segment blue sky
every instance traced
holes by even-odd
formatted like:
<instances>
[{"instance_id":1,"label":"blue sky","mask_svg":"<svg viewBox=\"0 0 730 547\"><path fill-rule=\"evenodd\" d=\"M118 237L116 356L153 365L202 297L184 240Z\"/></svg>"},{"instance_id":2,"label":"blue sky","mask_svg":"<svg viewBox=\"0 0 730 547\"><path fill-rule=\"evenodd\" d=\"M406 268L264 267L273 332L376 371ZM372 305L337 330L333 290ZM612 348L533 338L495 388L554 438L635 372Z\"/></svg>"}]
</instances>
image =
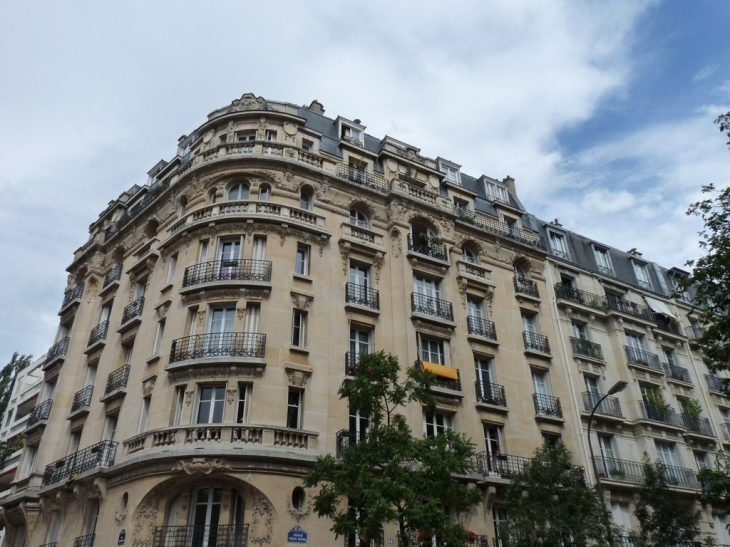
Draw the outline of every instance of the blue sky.
<instances>
[{"instance_id":1,"label":"blue sky","mask_svg":"<svg viewBox=\"0 0 730 547\"><path fill-rule=\"evenodd\" d=\"M121 191L146 181L145 173L160 159L174 156L177 139L203 122L207 114L247 92L297 104L321 100L328 115L362 119L371 135L389 135L422 148L423 154L456 160L469 175L514 176L521 199L535 215L624 250L636 247L649 259L670 267L696 257L698 222L683 215L705 182L725 186L730 178L730 153L712 120L730 109L730 46L724 26L730 18L730 3L722 1L638 0L503 0L334 2L282 0L275 5L224 0L203 3L185 1L63 2L40 0L6 5L0 23L0 223L0 247L6 260L0 271L0 361L6 362L14 350L41 355L53 342L66 275L74 250L86 242L88 226Z\"/></svg>"}]
</instances>

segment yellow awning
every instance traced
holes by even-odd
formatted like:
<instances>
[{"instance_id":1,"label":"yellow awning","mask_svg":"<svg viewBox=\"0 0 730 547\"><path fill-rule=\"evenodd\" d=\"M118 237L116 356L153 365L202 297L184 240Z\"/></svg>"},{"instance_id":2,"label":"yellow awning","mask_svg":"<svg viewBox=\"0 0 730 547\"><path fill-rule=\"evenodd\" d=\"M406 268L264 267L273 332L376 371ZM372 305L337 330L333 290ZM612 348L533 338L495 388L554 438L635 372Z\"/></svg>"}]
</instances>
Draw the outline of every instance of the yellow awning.
<instances>
[{"instance_id":1,"label":"yellow awning","mask_svg":"<svg viewBox=\"0 0 730 547\"><path fill-rule=\"evenodd\" d=\"M446 378L453 380L458 380L458 373L457 369L425 361L422 362L424 370L428 370L436 375L441 377Z\"/></svg>"}]
</instances>

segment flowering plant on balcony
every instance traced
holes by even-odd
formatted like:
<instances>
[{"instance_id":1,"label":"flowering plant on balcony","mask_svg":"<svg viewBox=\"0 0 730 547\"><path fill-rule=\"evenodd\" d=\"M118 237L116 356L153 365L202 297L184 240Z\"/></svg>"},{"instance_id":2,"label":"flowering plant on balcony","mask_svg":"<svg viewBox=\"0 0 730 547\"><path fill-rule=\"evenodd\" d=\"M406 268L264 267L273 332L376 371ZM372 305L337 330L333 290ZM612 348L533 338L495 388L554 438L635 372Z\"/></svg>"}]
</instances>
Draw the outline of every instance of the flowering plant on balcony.
<instances>
[{"instance_id":1,"label":"flowering plant on balcony","mask_svg":"<svg viewBox=\"0 0 730 547\"><path fill-rule=\"evenodd\" d=\"M467 543L471 544L475 543L477 539L477 534L470 530L466 532L466 539Z\"/></svg>"}]
</instances>

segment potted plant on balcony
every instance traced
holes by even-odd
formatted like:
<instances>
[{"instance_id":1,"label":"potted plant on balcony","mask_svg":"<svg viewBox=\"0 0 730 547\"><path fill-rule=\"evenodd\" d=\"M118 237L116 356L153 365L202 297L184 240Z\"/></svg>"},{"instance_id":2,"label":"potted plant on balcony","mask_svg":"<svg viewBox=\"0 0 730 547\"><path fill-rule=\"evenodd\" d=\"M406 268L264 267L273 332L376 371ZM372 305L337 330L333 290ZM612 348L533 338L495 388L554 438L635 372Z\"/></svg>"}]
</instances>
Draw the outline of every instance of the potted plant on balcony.
<instances>
[{"instance_id":1,"label":"potted plant on balcony","mask_svg":"<svg viewBox=\"0 0 730 547\"><path fill-rule=\"evenodd\" d=\"M680 400L684 413L693 418L700 418L702 414L703 410L702 406L698 400L693 398L684 397L680 399Z\"/></svg>"},{"instance_id":2,"label":"potted plant on balcony","mask_svg":"<svg viewBox=\"0 0 730 547\"><path fill-rule=\"evenodd\" d=\"M651 405L658 415L663 418L671 409L671 406L663 400L661 393L658 388L653 388L648 390L645 395L646 402Z\"/></svg>"},{"instance_id":3,"label":"potted plant on balcony","mask_svg":"<svg viewBox=\"0 0 730 547\"><path fill-rule=\"evenodd\" d=\"M472 545L476 543L477 539L477 534L470 530L466 532L466 540L467 544Z\"/></svg>"}]
</instances>

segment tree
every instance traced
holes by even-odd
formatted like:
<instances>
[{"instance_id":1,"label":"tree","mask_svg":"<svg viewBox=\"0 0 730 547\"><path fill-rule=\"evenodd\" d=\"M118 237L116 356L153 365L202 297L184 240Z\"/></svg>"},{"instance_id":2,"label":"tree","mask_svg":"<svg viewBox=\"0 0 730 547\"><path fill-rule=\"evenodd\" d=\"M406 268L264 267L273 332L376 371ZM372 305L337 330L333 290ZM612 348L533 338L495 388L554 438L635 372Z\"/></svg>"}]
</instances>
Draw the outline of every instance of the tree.
<instances>
[{"instance_id":1,"label":"tree","mask_svg":"<svg viewBox=\"0 0 730 547\"><path fill-rule=\"evenodd\" d=\"M546 444L536 450L533 459L524 468L522 472L514 476L506 492L510 520L498 532L504 547L521 547L573 545L607 545L607 513L596 491L586 485L583 470L572 464L572 455L563 444L553 446Z\"/></svg>"},{"instance_id":2,"label":"tree","mask_svg":"<svg viewBox=\"0 0 730 547\"><path fill-rule=\"evenodd\" d=\"M16 351L10 361L0 371L0 424L5 418L5 414L12 392L17 373L24 369L31 363L32 355L20 355ZM14 452L22 447L24 443L23 435L0 442L0 466L4 463L7 458Z\"/></svg>"},{"instance_id":3,"label":"tree","mask_svg":"<svg viewBox=\"0 0 730 547\"><path fill-rule=\"evenodd\" d=\"M348 399L350 413L370 418L366 436L354 439L338 460L330 455L320 457L304 481L306 487L321 487L314 499L314 509L319 516L331 518L336 536L358 534L365 540L380 540L385 524L397 523L399 530L399 545L408 545L414 539L436 536L441 544L464 545L466 530L450 518L449 512L463 513L480 502L481 492L463 479L473 470L474 445L466 438L448 429L432 437L415 437L401 412L411 403L421 404L431 413L434 409L434 401L428 390L436 378L431 372L408 368L405 380L400 379L398 359L382 352L362 355L352 378L345 381L339 390L340 399Z\"/></svg>"},{"instance_id":4,"label":"tree","mask_svg":"<svg viewBox=\"0 0 730 547\"><path fill-rule=\"evenodd\" d=\"M703 490L701 498L703 503L709 503L715 511L726 514L730 512L730 457L721 450L716 453L716 463L714 469L708 468L701 470L698 474L698 479L702 485Z\"/></svg>"},{"instance_id":5,"label":"tree","mask_svg":"<svg viewBox=\"0 0 730 547\"><path fill-rule=\"evenodd\" d=\"M635 516L639 522L641 530L630 534L634 547L665 547L675 545L690 547L699 547L703 545L712 545L711 539L703 543L699 538L700 534L695 512L694 499L685 497L670 489L667 484L668 469L660 462L651 463L646 453L643 462L644 480L638 494L634 512Z\"/></svg>"}]
</instances>

